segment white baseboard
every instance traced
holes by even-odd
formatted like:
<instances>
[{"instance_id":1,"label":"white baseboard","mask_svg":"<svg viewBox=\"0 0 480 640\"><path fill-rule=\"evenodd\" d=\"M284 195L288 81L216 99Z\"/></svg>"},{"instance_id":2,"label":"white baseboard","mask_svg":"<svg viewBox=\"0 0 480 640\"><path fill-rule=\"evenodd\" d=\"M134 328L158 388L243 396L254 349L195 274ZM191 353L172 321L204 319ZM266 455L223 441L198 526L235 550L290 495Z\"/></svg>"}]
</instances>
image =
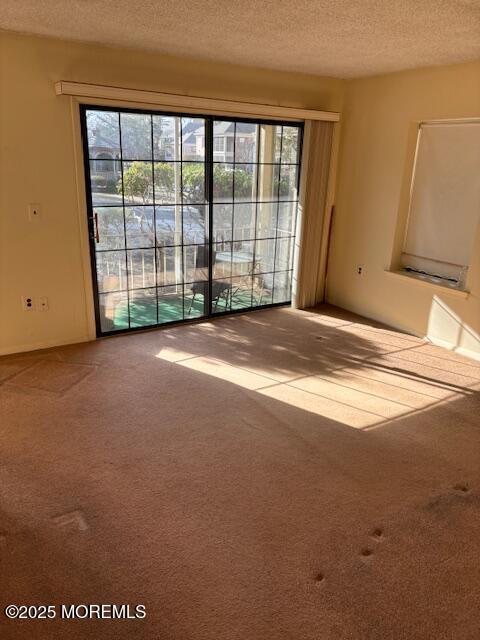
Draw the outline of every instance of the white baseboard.
<instances>
[{"instance_id":1,"label":"white baseboard","mask_svg":"<svg viewBox=\"0 0 480 640\"><path fill-rule=\"evenodd\" d=\"M55 340L27 343L4 348L0 350L0 356L11 355L32 351L46 349L91 341L93 338L84 335L65 340Z\"/></svg>"},{"instance_id":2,"label":"white baseboard","mask_svg":"<svg viewBox=\"0 0 480 640\"><path fill-rule=\"evenodd\" d=\"M346 305L339 302L328 300L328 303L350 311L368 319L382 323L391 328L419 338L438 346L442 347L448 350L480 362L480 352L460 347L454 344L429 335L422 334L411 329L412 328L397 322L394 322L387 318L379 316L375 317L369 314L364 310L360 309L355 305Z\"/></svg>"},{"instance_id":3,"label":"white baseboard","mask_svg":"<svg viewBox=\"0 0 480 640\"><path fill-rule=\"evenodd\" d=\"M475 351L461 347L459 347L447 341L431 336L426 336L426 339L431 343L437 346L439 346L448 350L478 361L480 361L480 352Z\"/></svg>"}]
</instances>

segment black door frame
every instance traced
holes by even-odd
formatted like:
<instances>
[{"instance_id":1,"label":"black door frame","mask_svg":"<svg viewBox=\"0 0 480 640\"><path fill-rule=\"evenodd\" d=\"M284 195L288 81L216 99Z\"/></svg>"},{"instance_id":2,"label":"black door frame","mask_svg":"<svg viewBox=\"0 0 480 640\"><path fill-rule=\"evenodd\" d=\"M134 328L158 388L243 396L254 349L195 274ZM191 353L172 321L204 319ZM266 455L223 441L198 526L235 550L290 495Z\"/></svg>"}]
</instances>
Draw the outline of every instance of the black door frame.
<instances>
[{"instance_id":1,"label":"black door frame","mask_svg":"<svg viewBox=\"0 0 480 640\"><path fill-rule=\"evenodd\" d=\"M301 173L304 127L304 122L293 120L287 121L257 117L255 118L223 116L208 114L173 112L161 110L118 107L81 103L79 105L87 211L90 263L93 290L96 333L97 338L127 333L156 329L189 323L196 323L231 315L247 313L258 310L291 305L291 300L237 309L231 309L212 313L212 291L213 269L212 252L213 240L211 236L213 225L213 122L218 121L238 123L261 124L277 126L296 126L299 130L297 192L299 193ZM137 327L131 327L109 331L102 331L97 276L94 215L90 171L86 114L88 110L122 113L132 113L173 117L200 118L205 120L205 186L206 206L208 206L208 231L205 244L208 245L208 280L207 295L204 299L205 314L198 317L186 318Z\"/></svg>"}]
</instances>

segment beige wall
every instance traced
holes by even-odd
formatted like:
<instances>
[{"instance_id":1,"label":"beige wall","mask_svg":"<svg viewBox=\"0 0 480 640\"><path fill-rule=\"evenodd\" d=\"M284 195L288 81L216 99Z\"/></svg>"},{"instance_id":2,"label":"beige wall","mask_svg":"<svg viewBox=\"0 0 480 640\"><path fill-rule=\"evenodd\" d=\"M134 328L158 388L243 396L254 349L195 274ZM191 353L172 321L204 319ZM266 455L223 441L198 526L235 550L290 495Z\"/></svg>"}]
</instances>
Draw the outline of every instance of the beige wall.
<instances>
[{"instance_id":1,"label":"beige wall","mask_svg":"<svg viewBox=\"0 0 480 640\"><path fill-rule=\"evenodd\" d=\"M328 300L333 303L421 336L428 335L432 340L475 356L480 357L480 228L477 233L474 252L467 285L471 293L467 299L426 284L420 284L405 277L388 274L385 270L396 263L400 250L408 204L408 195L418 122L422 120L473 117L480 117L480 62L453 66L425 69L355 80L348 83L342 115L342 137L337 185L336 208L328 275ZM356 265L364 265L363 275L357 276Z\"/></svg>"},{"instance_id":2,"label":"beige wall","mask_svg":"<svg viewBox=\"0 0 480 640\"><path fill-rule=\"evenodd\" d=\"M343 126L336 209L329 266L328 301L419 335L429 335L432 339L473 354L480 354L480 232L477 237L473 262L468 283L471 293L467 299L384 272L399 255L418 120L480 116L480 63L406 72L347 82L339 80L208 63L49 39L0 33L0 354L92 339L92 310L88 268L85 275L85 213L81 186L76 181L74 141L70 98L54 95L53 83L61 79L205 96L246 100L308 108L342 111ZM48 296L50 311L26 313L21 309L21 295ZM41 203L42 219L36 223L28 222L27 205L32 201ZM364 265L364 276L356 276L356 265Z\"/></svg>"},{"instance_id":3,"label":"beige wall","mask_svg":"<svg viewBox=\"0 0 480 640\"><path fill-rule=\"evenodd\" d=\"M88 281L84 276L85 253L81 241L85 239L84 204L77 197L74 144L70 98L55 96L53 83L59 79L221 98L246 100L306 108L341 111L344 82L305 75L259 70L222 64L214 64L57 40L0 33L0 350L1 354L91 339L91 293ZM49 312L22 312L21 296L25 295L49 297ZM27 204L40 202L42 219L34 223L28 221Z\"/></svg>"}]
</instances>

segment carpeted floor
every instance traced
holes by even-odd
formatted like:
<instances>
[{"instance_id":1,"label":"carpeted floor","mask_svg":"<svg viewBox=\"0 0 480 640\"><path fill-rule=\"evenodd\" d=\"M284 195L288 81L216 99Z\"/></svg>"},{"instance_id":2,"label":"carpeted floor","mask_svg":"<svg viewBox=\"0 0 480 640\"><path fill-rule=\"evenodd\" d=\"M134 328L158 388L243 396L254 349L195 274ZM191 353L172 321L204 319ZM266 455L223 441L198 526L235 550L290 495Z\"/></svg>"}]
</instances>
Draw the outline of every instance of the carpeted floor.
<instances>
[{"instance_id":1,"label":"carpeted floor","mask_svg":"<svg viewBox=\"0 0 480 640\"><path fill-rule=\"evenodd\" d=\"M1 640L131 640L444 640L480 638L480 365L419 340L325 306L314 312L272 309L195 324L0 359L0 609L9 604L144 604L147 618L135 620L60 620L33 621L0 619Z\"/></svg>"}]
</instances>

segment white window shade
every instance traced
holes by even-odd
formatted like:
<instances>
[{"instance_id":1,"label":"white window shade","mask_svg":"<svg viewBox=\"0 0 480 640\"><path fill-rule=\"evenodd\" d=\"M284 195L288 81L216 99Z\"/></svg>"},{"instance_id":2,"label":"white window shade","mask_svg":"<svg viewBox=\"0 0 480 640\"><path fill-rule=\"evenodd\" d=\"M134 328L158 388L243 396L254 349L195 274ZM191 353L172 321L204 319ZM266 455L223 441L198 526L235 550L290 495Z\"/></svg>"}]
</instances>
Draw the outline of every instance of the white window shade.
<instances>
[{"instance_id":1,"label":"white window shade","mask_svg":"<svg viewBox=\"0 0 480 640\"><path fill-rule=\"evenodd\" d=\"M420 127L408 223L402 260L404 266L433 275L456 280L462 284L469 265L475 236L480 218L480 122L425 124Z\"/></svg>"}]
</instances>

